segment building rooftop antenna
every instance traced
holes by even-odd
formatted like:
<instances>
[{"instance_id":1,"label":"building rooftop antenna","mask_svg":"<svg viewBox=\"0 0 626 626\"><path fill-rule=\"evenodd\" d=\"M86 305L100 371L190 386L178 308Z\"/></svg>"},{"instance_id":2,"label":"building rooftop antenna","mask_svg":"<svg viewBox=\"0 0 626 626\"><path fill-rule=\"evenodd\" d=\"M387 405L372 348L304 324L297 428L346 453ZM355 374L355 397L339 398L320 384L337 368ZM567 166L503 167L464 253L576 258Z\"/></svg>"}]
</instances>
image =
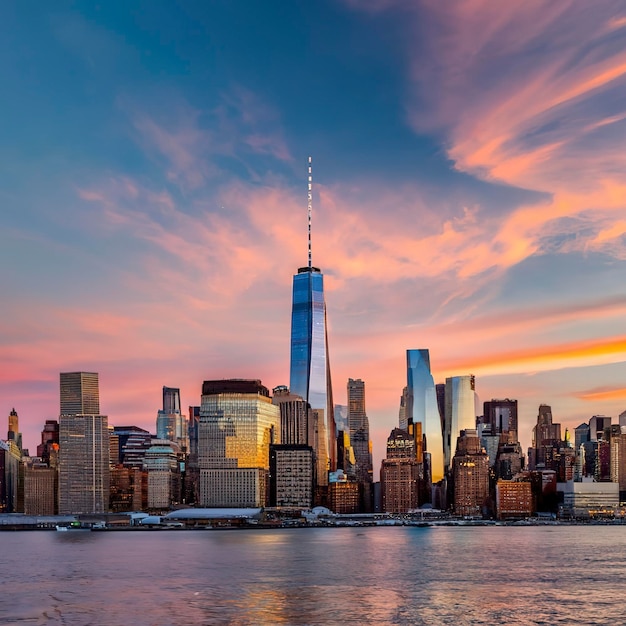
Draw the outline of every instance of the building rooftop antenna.
<instances>
[{"instance_id":1,"label":"building rooftop antenna","mask_svg":"<svg viewBox=\"0 0 626 626\"><path fill-rule=\"evenodd\" d=\"M308 202L308 264L309 271L312 267L312 254L311 231L312 205L312 158L310 155L308 158L308 194L307 198Z\"/></svg>"}]
</instances>

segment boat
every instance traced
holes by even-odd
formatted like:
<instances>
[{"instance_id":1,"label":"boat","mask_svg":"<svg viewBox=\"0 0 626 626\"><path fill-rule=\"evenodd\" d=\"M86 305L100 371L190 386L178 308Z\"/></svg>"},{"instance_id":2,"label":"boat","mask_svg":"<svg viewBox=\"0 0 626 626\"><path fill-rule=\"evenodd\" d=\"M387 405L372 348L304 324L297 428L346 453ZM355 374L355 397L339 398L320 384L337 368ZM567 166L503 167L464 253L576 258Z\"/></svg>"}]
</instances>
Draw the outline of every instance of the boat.
<instances>
[{"instance_id":1,"label":"boat","mask_svg":"<svg viewBox=\"0 0 626 626\"><path fill-rule=\"evenodd\" d=\"M56 525L56 531L60 532L77 531L86 531L91 530L91 527L83 525L78 521L73 521L66 525Z\"/></svg>"}]
</instances>

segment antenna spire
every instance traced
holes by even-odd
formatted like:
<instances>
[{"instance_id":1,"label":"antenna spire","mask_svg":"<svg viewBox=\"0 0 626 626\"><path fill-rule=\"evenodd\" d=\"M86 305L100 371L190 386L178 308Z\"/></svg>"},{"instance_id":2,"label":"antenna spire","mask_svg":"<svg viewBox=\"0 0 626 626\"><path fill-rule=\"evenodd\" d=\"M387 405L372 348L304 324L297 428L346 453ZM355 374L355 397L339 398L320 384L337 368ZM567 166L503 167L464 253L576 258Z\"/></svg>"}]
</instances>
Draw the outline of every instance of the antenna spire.
<instances>
[{"instance_id":1,"label":"antenna spire","mask_svg":"<svg viewBox=\"0 0 626 626\"><path fill-rule=\"evenodd\" d=\"M313 268L313 261L311 251L311 214L313 207L313 181L312 164L312 160L309 156L309 189L307 197L307 207L309 223L309 269Z\"/></svg>"},{"instance_id":2,"label":"antenna spire","mask_svg":"<svg viewBox=\"0 0 626 626\"><path fill-rule=\"evenodd\" d=\"M312 158L310 155L308 158L308 197L307 195L308 203L308 266L310 270L312 267L312 255L311 232L312 204Z\"/></svg>"}]
</instances>

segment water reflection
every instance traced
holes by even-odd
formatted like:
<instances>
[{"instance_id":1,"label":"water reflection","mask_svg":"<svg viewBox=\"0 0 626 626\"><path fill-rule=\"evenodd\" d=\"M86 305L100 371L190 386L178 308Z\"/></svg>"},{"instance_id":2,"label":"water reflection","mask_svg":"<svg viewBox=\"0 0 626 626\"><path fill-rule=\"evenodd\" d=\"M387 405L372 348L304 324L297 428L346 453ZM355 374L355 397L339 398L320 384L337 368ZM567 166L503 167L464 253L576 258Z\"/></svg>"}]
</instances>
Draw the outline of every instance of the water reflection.
<instances>
[{"instance_id":1,"label":"water reflection","mask_svg":"<svg viewBox=\"0 0 626 626\"><path fill-rule=\"evenodd\" d=\"M592 527L524 528L496 527L488 528L366 528L155 533L0 533L5 578L0 603L0 623L81 625L88 624L186 625L190 624L497 624L592 624L621 623L621 582L626 574L626 535L622 528L602 527L602 536Z\"/></svg>"}]
</instances>

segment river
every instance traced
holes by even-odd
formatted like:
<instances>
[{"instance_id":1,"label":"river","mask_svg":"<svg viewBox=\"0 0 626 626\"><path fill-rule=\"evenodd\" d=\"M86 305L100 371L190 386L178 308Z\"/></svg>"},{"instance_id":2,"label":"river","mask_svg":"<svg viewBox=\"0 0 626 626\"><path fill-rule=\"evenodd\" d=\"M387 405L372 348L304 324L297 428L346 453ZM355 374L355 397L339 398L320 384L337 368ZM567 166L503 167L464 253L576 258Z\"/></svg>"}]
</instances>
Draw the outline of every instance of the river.
<instances>
[{"instance_id":1,"label":"river","mask_svg":"<svg viewBox=\"0 0 626 626\"><path fill-rule=\"evenodd\" d=\"M59 532L33 531L0 533L1 568L0 623L26 625L171 625L234 624L238 625L291 624L455 624L623 624L626 583L626 526L591 526L497 527L395 527L256 530L135 532Z\"/></svg>"}]
</instances>

